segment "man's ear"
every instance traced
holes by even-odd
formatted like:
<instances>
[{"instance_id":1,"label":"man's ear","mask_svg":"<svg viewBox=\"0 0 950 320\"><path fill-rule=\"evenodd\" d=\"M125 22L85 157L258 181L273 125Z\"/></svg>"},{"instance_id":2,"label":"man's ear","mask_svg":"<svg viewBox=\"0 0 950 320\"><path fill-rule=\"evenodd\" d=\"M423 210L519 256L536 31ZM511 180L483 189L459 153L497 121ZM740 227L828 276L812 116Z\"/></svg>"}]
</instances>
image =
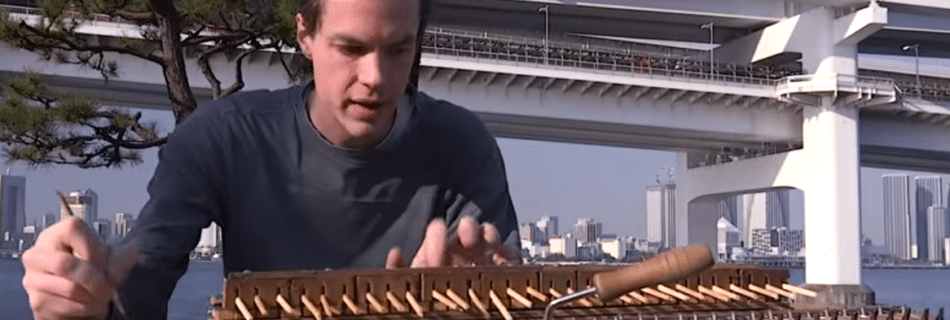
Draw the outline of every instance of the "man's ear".
<instances>
[{"instance_id":1,"label":"man's ear","mask_svg":"<svg viewBox=\"0 0 950 320\"><path fill-rule=\"evenodd\" d=\"M312 60L311 54L312 36L308 31L303 17L299 12L295 17L297 29L296 37L301 51L306 58Z\"/></svg>"}]
</instances>

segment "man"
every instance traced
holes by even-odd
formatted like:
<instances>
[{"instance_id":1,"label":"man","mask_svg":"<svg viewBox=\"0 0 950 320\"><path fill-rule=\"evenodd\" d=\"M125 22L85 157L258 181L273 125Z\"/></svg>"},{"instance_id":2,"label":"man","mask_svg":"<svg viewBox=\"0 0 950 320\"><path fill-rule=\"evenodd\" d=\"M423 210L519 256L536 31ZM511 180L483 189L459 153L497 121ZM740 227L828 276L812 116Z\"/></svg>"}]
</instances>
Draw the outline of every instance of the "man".
<instances>
[{"instance_id":1,"label":"man","mask_svg":"<svg viewBox=\"0 0 950 320\"><path fill-rule=\"evenodd\" d=\"M298 40L303 54L313 62L314 83L279 91L242 93L204 106L177 128L160 152L160 161L149 187L150 199L143 209L128 245L112 250L101 244L82 222L70 218L44 232L23 258L26 273L23 282L37 318L100 317L122 313L129 319L165 318L168 298L187 267L187 256L197 242L200 230L212 221L222 226L224 237L224 267L226 272L335 268L392 267L414 267L500 263L519 259L517 223L506 184L502 158L494 140L473 113L418 92L408 83L424 24L428 1L356 0L300 0L297 14ZM117 288L119 303L109 303Z\"/></svg>"}]
</instances>

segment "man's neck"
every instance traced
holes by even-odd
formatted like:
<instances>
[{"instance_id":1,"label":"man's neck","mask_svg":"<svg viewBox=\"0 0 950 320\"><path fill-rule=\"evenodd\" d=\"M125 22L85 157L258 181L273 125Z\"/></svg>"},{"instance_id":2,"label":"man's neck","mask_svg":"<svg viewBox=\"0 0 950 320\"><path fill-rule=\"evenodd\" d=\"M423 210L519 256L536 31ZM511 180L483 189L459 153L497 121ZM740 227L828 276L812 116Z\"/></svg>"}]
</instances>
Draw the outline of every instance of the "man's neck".
<instances>
[{"instance_id":1,"label":"man's neck","mask_svg":"<svg viewBox=\"0 0 950 320\"><path fill-rule=\"evenodd\" d=\"M327 108L318 108L318 101L312 90L310 96L307 100L307 107L309 119L311 123L325 140L330 144L335 147L348 150L370 150L382 143L392 129L396 116L396 110L394 109L389 112L388 119L385 119L386 127L376 131L366 136L356 136L350 135L342 125L338 122L332 114L319 112L322 110L327 110Z\"/></svg>"}]
</instances>

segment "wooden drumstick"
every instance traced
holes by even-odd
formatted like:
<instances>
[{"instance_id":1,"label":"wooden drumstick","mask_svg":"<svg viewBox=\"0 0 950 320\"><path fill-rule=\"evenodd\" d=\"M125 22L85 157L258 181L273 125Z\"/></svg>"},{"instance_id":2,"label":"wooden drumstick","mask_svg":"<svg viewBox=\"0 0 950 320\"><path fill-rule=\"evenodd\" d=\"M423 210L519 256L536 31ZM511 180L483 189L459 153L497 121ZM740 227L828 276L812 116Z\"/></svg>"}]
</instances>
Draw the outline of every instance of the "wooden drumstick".
<instances>
[{"instance_id":1,"label":"wooden drumstick","mask_svg":"<svg viewBox=\"0 0 950 320\"><path fill-rule=\"evenodd\" d=\"M346 307L355 315L360 315L366 313L361 307L357 306L355 302L347 295L343 294L341 299Z\"/></svg>"},{"instance_id":2,"label":"wooden drumstick","mask_svg":"<svg viewBox=\"0 0 950 320\"><path fill-rule=\"evenodd\" d=\"M390 303L392 306L396 308L398 312L408 312L408 308L400 301L399 301L393 293L387 290L386 295L387 299Z\"/></svg>"},{"instance_id":3,"label":"wooden drumstick","mask_svg":"<svg viewBox=\"0 0 950 320\"><path fill-rule=\"evenodd\" d=\"M375 297L369 292L367 292L365 296L366 299L374 310L378 313L383 314L387 312L387 311Z\"/></svg>"},{"instance_id":4,"label":"wooden drumstick","mask_svg":"<svg viewBox=\"0 0 950 320\"><path fill-rule=\"evenodd\" d=\"M527 293L542 302L546 302L547 301L547 297L542 293L535 289L531 287L527 287L526 289Z\"/></svg>"},{"instance_id":5,"label":"wooden drumstick","mask_svg":"<svg viewBox=\"0 0 950 320\"><path fill-rule=\"evenodd\" d=\"M502 315L506 320L513 320L513 318L505 306L500 299L494 292L495 291L489 291L489 295L491 300L496 307Z\"/></svg>"},{"instance_id":6,"label":"wooden drumstick","mask_svg":"<svg viewBox=\"0 0 950 320\"><path fill-rule=\"evenodd\" d=\"M407 291L406 294L406 299L409 304L413 309L415 312L419 317L423 317L424 315L423 310L420 305L418 301L416 299L412 294L412 293Z\"/></svg>"},{"instance_id":7,"label":"wooden drumstick","mask_svg":"<svg viewBox=\"0 0 950 320\"><path fill-rule=\"evenodd\" d=\"M509 296L518 302L522 305L527 308L531 308L532 304L530 300L520 294L511 288L507 288L506 291Z\"/></svg>"},{"instance_id":8,"label":"wooden drumstick","mask_svg":"<svg viewBox=\"0 0 950 320\"><path fill-rule=\"evenodd\" d=\"M259 295L255 295L254 297L254 301L255 305L262 316L268 316L268 311Z\"/></svg>"},{"instance_id":9,"label":"wooden drumstick","mask_svg":"<svg viewBox=\"0 0 950 320\"><path fill-rule=\"evenodd\" d=\"M244 316L245 320L252 320L254 319L247 307L240 298L241 297L236 297L235 299L235 303L238 309L243 316Z\"/></svg>"},{"instance_id":10,"label":"wooden drumstick","mask_svg":"<svg viewBox=\"0 0 950 320\"><path fill-rule=\"evenodd\" d=\"M467 310L471 308L471 307L465 300L465 299L460 296L456 293L450 288L446 289L446 296L447 296L451 299L463 309Z\"/></svg>"},{"instance_id":11,"label":"wooden drumstick","mask_svg":"<svg viewBox=\"0 0 950 320\"><path fill-rule=\"evenodd\" d=\"M305 295L301 295L301 301L307 309L313 315L316 320L322 320L323 318L321 312L309 298Z\"/></svg>"},{"instance_id":12,"label":"wooden drumstick","mask_svg":"<svg viewBox=\"0 0 950 320\"><path fill-rule=\"evenodd\" d=\"M298 317L302 314L300 312L292 308L290 305L281 294L277 294L276 296L276 300L279 305L284 309L284 311L294 316Z\"/></svg>"},{"instance_id":13,"label":"wooden drumstick","mask_svg":"<svg viewBox=\"0 0 950 320\"><path fill-rule=\"evenodd\" d=\"M468 293L473 305L475 305L483 314L487 319L490 315L490 314L487 309L489 309L484 305L481 300L471 288L469 288Z\"/></svg>"}]
</instances>

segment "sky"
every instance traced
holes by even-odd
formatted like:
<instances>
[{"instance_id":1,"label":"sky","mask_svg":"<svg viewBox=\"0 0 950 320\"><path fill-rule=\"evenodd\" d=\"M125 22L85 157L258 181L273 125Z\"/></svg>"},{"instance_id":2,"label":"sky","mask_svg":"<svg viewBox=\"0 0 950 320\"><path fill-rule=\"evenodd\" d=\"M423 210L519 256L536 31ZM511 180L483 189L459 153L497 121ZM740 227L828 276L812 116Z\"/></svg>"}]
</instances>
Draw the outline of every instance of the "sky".
<instances>
[{"instance_id":1,"label":"sky","mask_svg":"<svg viewBox=\"0 0 950 320\"><path fill-rule=\"evenodd\" d=\"M645 187L654 183L658 173L676 164L676 156L673 152L558 143L500 138L498 142L506 165L510 191L520 222L533 222L546 215L559 216L561 232L569 230L578 218L591 218L602 223L604 232L625 236L645 237ZM58 213L59 209L55 191L68 191L92 188L99 196L99 217L114 219L116 213L123 212L137 215L148 198L146 186L157 164L157 149L151 149L143 153L144 163L138 166L119 169L82 169L66 166L31 168L22 164L6 165L13 175L25 176L27 180L27 222L40 221L43 213ZM928 174L916 172L861 168L861 205L864 234L877 244L883 244L881 176L886 173ZM133 110L143 112L143 119L157 122L160 131L168 132L174 128L171 112L151 110ZM803 198L800 190L791 193L791 228L801 228L803 224ZM942 174L946 182L950 182L950 176Z\"/></svg>"}]
</instances>

